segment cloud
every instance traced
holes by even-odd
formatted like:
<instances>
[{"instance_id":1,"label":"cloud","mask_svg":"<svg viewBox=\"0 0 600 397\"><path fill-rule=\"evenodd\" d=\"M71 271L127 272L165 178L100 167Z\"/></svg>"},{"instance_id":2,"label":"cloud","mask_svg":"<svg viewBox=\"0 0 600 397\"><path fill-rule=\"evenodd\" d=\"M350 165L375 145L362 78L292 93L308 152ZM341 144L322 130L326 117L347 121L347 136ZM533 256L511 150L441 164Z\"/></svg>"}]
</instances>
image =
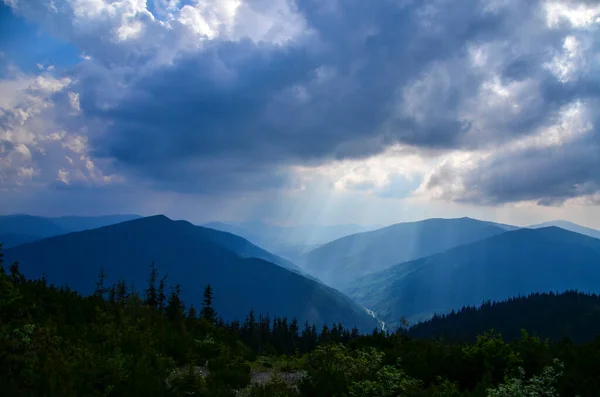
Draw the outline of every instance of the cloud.
<instances>
[{"instance_id":1,"label":"cloud","mask_svg":"<svg viewBox=\"0 0 600 397\"><path fill-rule=\"evenodd\" d=\"M598 128L600 117L595 113L600 101L596 100L585 103L581 102L563 108L555 125L542 129L537 134L510 143L495 151L484 153L472 153L452 154L428 174L420 188L420 194L428 194L436 198L468 203L497 204L531 200L543 205L559 205L573 198L590 196L588 203L595 202L591 199L600 192L600 159L597 154L600 150L600 132Z\"/></svg>"},{"instance_id":2,"label":"cloud","mask_svg":"<svg viewBox=\"0 0 600 397\"><path fill-rule=\"evenodd\" d=\"M107 183L118 179L116 175L105 176L88 154L88 142L83 130L75 129L68 132L60 129L67 118L74 118L70 112L76 104L77 95L67 91L73 82L69 77L58 78L48 74L32 76L19 73L6 80L0 80L0 157L0 189L4 192L32 185L37 186L47 186L59 182L63 184L82 183ZM69 120L73 127L77 124Z\"/></svg>"},{"instance_id":3,"label":"cloud","mask_svg":"<svg viewBox=\"0 0 600 397\"><path fill-rule=\"evenodd\" d=\"M386 0L376 2L320 0L154 2L150 9L145 1L12 0L7 3L20 14L79 47L86 58L70 72L68 90L62 93L65 112L52 116L62 130L80 136L86 153L77 172L60 166L55 173L62 183L88 178L102 181L105 176L89 177L96 168L158 190L215 194L299 187L297 167L313 169L342 161L365 161L399 145L410 149L422 164L445 158L432 169L409 175L389 170L384 172L355 168L329 185L387 197L405 197L426 176L417 193L430 197L485 205L532 199L544 204L597 193L600 177L588 168L597 165L591 154L598 144L598 97L600 8L593 2L492 0L475 2ZM565 114L580 105L585 132ZM32 176L25 161L21 178ZM77 142L62 143L69 150L79 147Z\"/></svg>"}]
</instances>

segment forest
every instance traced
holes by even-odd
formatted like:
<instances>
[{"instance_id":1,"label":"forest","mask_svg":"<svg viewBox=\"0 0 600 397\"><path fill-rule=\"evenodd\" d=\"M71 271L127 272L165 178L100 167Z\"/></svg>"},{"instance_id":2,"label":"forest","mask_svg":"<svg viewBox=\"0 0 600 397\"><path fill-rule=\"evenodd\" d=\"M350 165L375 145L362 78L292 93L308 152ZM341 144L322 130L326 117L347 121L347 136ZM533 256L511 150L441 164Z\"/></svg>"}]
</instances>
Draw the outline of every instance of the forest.
<instances>
[{"instance_id":1,"label":"forest","mask_svg":"<svg viewBox=\"0 0 600 397\"><path fill-rule=\"evenodd\" d=\"M420 324L393 332L375 329L366 335L337 323L320 327L273 315L250 312L244 321L224 322L212 306L213 297L220 291L213 291L210 285L198 285L205 292L202 307L187 306L180 298L181 288L168 285L168 275L162 275L150 265L147 285L133 287L122 281L105 287L103 271L99 274L94 295L83 296L66 286L51 285L45 278L29 279L22 274L17 263L6 264L0 259L0 390L7 396L312 396L390 397L395 396L433 397L466 396L504 397L521 396L596 396L600 386L600 337L572 340L568 334L570 317L553 319L567 333L559 338L546 339L524 330L509 338L487 327L490 316L470 316L465 327L478 332L476 337L463 340L434 337L435 332L419 335ZM426 326L443 325L445 317L456 323L462 317L457 314L434 317ZM521 301L533 306L532 300L511 300L511 308L518 322Z\"/></svg>"}]
</instances>

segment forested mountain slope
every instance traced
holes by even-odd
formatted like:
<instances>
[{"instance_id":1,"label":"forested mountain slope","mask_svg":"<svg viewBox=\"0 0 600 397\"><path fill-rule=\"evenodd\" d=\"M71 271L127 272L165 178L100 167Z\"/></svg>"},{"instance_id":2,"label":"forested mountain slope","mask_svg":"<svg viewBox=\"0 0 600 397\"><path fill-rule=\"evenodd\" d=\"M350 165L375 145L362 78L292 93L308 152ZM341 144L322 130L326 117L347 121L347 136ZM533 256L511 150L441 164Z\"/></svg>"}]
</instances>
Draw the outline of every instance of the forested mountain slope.
<instances>
[{"instance_id":1,"label":"forested mountain slope","mask_svg":"<svg viewBox=\"0 0 600 397\"><path fill-rule=\"evenodd\" d=\"M225 319L242 319L251 308L258 312L298 318L301 322L308 320L317 324L341 322L350 327L355 325L361 329L372 329L377 324L363 309L339 292L278 265L253 256L273 257L273 255L234 235L196 226L184 221L173 221L163 216L153 216L96 229L62 235L11 248L5 251L7 261L19 261L26 276L39 277L45 273L49 281L62 285L66 284L84 293L91 293L100 270L104 268L108 283L115 283L120 277L142 291L146 286L151 263L155 262L161 273L168 274L167 285L179 284L183 292L182 297L186 303L200 304L203 287L209 282L218 292L215 296L215 306Z\"/></svg>"},{"instance_id":2,"label":"forested mountain slope","mask_svg":"<svg viewBox=\"0 0 600 397\"><path fill-rule=\"evenodd\" d=\"M516 296L539 292L578 290L585 292L600 292L600 240L554 227L538 229L520 229L495 236L467 245L454 248L443 253L396 265L389 269L363 278L344 291L368 309L374 310L378 317L391 324L397 323L403 315L412 321L427 319L435 313L446 313L468 305L476 305L488 300L501 300Z\"/></svg>"}]
</instances>

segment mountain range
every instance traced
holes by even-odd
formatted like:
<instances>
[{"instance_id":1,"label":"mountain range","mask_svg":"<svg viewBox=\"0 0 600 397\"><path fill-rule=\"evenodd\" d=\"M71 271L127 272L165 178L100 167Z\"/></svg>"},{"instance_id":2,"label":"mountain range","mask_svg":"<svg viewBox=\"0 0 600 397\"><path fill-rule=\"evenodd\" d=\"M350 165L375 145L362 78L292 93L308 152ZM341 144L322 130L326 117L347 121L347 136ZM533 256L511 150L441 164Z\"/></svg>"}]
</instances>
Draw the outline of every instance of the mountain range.
<instances>
[{"instance_id":1,"label":"mountain range","mask_svg":"<svg viewBox=\"0 0 600 397\"><path fill-rule=\"evenodd\" d=\"M364 306L374 311L379 318L390 324L397 323L403 316L412 321L427 319L436 313L445 313L463 306L476 305L488 300L498 300L538 292L577 290L587 292L600 292L600 240L556 227L547 227L538 229L520 229L495 235L470 244L459 246L438 254L398 264L386 270L363 277L343 290L351 297Z\"/></svg>"},{"instance_id":2,"label":"mountain range","mask_svg":"<svg viewBox=\"0 0 600 397\"><path fill-rule=\"evenodd\" d=\"M318 324L340 322L349 327L355 326L363 330L372 330L377 323L364 309L336 290L287 268L288 262L252 244L239 236L193 225L185 221L173 221L164 216L152 216L103 227L46 238L4 250L6 262L18 261L24 274L29 277L40 277L45 273L48 281L58 285L68 285L84 294L92 293L101 267L107 275L107 284L115 283L120 277L138 290L146 289L151 263L154 262L161 273L168 275L168 285L181 285L182 297L186 303L199 306L204 286L210 283L214 290L214 306L225 320L242 320L252 308L258 313L292 317Z\"/></svg>"},{"instance_id":3,"label":"mountain range","mask_svg":"<svg viewBox=\"0 0 600 397\"><path fill-rule=\"evenodd\" d=\"M0 216L0 242L2 242L4 249L45 238L73 232L91 229L140 218L140 215L112 215L87 217L77 216L49 217L44 217L20 214Z\"/></svg>"},{"instance_id":4,"label":"mountain range","mask_svg":"<svg viewBox=\"0 0 600 397\"><path fill-rule=\"evenodd\" d=\"M600 231L598 230L582 226L568 221L562 220L556 220L533 225L527 227L531 229L536 229L545 227L554 226L570 231L600 239Z\"/></svg>"},{"instance_id":5,"label":"mountain range","mask_svg":"<svg viewBox=\"0 0 600 397\"><path fill-rule=\"evenodd\" d=\"M38 278L43 273L58 284L66 283L84 293L91 293L100 268L104 267L112 284L122 277L139 288L144 288L152 260L168 275L170 284L180 284L189 302L199 303L199 292L209 281L215 288L217 306L225 317L240 319L251 307L260 312L292 316L320 323L339 321L369 329L375 324L364 308L393 328L403 315L412 322L487 300L501 300L524 294L572 289L595 292L600 284L600 248L600 232L565 221L554 221L522 228L510 225L467 218L437 219L400 223L374 230L369 226L350 225L285 227L259 222L224 223L213 222L200 227L185 221L173 221L163 216L114 215L97 217L42 217L27 215L0 216L0 242L4 241L7 260L19 260L26 275ZM297 258L299 266L278 254L287 250L289 257ZM344 291L347 296L320 281Z\"/></svg>"},{"instance_id":6,"label":"mountain range","mask_svg":"<svg viewBox=\"0 0 600 397\"><path fill-rule=\"evenodd\" d=\"M293 261L297 260L305 253L321 245L344 236L379 228L375 226L351 224L329 225L313 225L281 226L258 221L247 221L245 222L212 222L203 224L202 226L235 234L244 237L253 243L270 251Z\"/></svg>"},{"instance_id":7,"label":"mountain range","mask_svg":"<svg viewBox=\"0 0 600 397\"><path fill-rule=\"evenodd\" d=\"M298 263L307 271L325 282L337 287L342 287L366 275L386 269L396 264L435 254L457 246L469 243L506 232L507 228L515 230L517 228L507 225L501 225L469 218L459 218L457 219L432 219L416 222L399 223L372 231L346 236L323 245L305 254Z\"/></svg>"}]
</instances>

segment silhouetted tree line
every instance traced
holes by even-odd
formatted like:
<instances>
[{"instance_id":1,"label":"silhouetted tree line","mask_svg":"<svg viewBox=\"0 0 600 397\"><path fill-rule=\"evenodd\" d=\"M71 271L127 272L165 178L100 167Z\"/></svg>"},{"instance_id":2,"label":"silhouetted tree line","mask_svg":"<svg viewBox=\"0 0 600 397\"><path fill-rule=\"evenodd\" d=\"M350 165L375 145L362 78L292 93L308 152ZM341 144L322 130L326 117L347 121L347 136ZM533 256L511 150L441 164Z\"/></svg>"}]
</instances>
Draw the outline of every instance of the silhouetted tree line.
<instances>
[{"instance_id":1,"label":"silhouetted tree line","mask_svg":"<svg viewBox=\"0 0 600 397\"><path fill-rule=\"evenodd\" d=\"M503 335L506 340L513 340L519 338L521 334L521 329L526 329L531 334L554 341L558 341L568 335L574 342L579 343L590 341L600 332L600 297L596 294L588 294L576 291L567 291L562 293L535 293L525 296L513 297L500 302L485 301L479 306L466 306L457 311L453 311L448 314L436 314L430 320L415 324L408 330L408 334L416 338L443 338L450 341L473 342L478 335L492 328Z\"/></svg>"},{"instance_id":2,"label":"silhouetted tree line","mask_svg":"<svg viewBox=\"0 0 600 397\"><path fill-rule=\"evenodd\" d=\"M138 292L123 280L109 286L103 285L107 275L101 269L94 294L84 297L68 288L50 285L44 276L37 280L26 279L16 263L4 268L0 257L0 391L6 396L252 396L370 397L403 396L423 397L446 396L595 396L600 388L600 336L577 345L569 337L549 341L521 330L516 338L505 339L498 331L482 332L471 342L415 338L403 332L389 334L378 330L362 335L355 329L348 330L339 324L320 327L281 317L250 313L244 321L224 322L212 306L213 290L206 285L200 310L182 302L177 284L166 291L167 280L152 263L147 287ZM536 294L509 301L517 318L521 305L557 296L549 294ZM279 374L265 384L252 384L252 372L266 370ZM460 313L434 317L427 327L437 324L442 328L446 321L459 321ZM569 293L563 299L596 302L598 296ZM289 371L302 375L294 383L282 378ZM477 310L465 308L461 313L488 312L487 304ZM484 327L489 318L480 317L476 326ZM497 309L502 304L488 304ZM592 310L589 317L599 315Z\"/></svg>"}]
</instances>

